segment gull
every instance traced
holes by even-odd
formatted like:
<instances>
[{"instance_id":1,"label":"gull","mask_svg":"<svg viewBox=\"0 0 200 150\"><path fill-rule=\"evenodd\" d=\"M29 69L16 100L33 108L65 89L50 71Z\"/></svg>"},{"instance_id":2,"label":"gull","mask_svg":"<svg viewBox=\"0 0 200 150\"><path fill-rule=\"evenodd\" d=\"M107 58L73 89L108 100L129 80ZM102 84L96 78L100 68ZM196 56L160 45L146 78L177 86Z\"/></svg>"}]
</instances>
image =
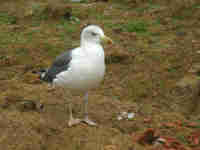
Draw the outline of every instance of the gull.
<instances>
[{"instance_id":1,"label":"gull","mask_svg":"<svg viewBox=\"0 0 200 150\"><path fill-rule=\"evenodd\" d=\"M48 69L43 70L40 74L40 79L47 82L51 83L55 87L60 87L64 89L64 90L68 90L72 92L80 92L84 93L84 98L83 102L84 106L84 114L83 119L74 118L72 112L72 106L70 102L69 107L69 117L68 126L72 126L81 123L79 122L84 122L92 126L98 125L93 121L89 119L88 114L88 91L97 87L103 79L105 72L105 60L104 51L102 43L112 43L112 39L105 35L103 31L99 26L95 25L89 25L82 30L81 35L80 47L75 48L71 50L67 51L56 57L55 61L52 64Z\"/></svg>"}]
</instances>

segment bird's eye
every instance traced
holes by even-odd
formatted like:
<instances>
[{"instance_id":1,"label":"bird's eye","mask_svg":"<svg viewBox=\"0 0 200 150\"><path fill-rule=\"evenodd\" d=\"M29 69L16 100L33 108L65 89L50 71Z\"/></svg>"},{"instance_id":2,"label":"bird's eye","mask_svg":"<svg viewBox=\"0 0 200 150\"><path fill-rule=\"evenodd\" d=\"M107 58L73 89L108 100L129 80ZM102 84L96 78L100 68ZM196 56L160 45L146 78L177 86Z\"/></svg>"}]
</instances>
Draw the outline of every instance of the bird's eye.
<instances>
[{"instance_id":1,"label":"bird's eye","mask_svg":"<svg viewBox=\"0 0 200 150\"><path fill-rule=\"evenodd\" d=\"M91 31L92 36L96 36L97 34L98 33L92 32Z\"/></svg>"}]
</instances>

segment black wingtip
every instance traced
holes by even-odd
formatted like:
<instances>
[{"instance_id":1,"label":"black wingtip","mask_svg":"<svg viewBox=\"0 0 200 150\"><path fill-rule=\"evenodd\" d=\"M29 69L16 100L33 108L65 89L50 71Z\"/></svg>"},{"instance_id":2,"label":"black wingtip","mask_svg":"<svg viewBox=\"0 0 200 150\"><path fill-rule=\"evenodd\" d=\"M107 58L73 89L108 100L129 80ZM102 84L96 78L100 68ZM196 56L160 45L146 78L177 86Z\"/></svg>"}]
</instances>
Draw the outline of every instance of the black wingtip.
<instances>
[{"instance_id":1,"label":"black wingtip","mask_svg":"<svg viewBox=\"0 0 200 150\"><path fill-rule=\"evenodd\" d=\"M46 69L43 68L38 71L32 71L32 73L39 75L39 79L42 80L44 80L45 74L47 73L48 69L44 68Z\"/></svg>"}]
</instances>

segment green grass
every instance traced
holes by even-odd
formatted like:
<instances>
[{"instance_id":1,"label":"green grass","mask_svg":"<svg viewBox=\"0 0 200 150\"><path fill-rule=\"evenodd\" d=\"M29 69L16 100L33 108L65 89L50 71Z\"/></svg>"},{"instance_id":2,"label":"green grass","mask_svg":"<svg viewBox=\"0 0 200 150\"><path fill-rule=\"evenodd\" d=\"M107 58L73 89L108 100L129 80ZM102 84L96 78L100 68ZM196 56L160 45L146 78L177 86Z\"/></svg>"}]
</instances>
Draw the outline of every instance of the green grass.
<instances>
[{"instance_id":1,"label":"green grass","mask_svg":"<svg viewBox=\"0 0 200 150\"><path fill-rule=\"evenodd\" d=\"M27 38L25 36L24 32L13 32L8 30L4 30L6 31L0 32L0 40L1 38L0 43L0 48L7 48L9 45L14 44L25 44L27 42Z\"/></svg>"},{"instance_id":2,"label":"green grass","mask_svg":"<svg viewBox=\"0 0 200 150\"><path fill-rule=\"evenodd\" d=\"M179 139L182 143L187 144L189 144L187 139L188 138L183 135L180 135L176 138Z\"/></svg>"},{"instance_id":3,"label":"green grass","mask_svg":"<svg viewBox=\"0 0 200 150\"><path fill-rule=\"evenodd\" d=\"M172 19L177 20L184 20L185 18L185 16L181 15L176 15L172 17Z\"/></svg>"},{"instance_id":4,"label":"green grass","mask_svg":"<svg viewBox=\"0 0 200 150\"><path fill-rule=\"evenodd\" d=\"M177 72L177 68L175 67L170 67L172 68L168 68L167 71L171 73L176 72Z\"/></svg>"},{"instance_id":5,"label":"green grass","mask_svg":"<svg viewBox=\"0 0 200 150\"><path fill-rule=\"evenodd\" d=\"M157 17L152 24L153 25L160 25L161 23L161 18L159 17Z\"/></svg>"},{"instance_id":6,"label":"green grass","mask_svg":"<svg viewBox=\"0 0 200 150\"><path fill-rule=\"evenodd\" d=\"M27 42L31 42L34 38L34 34L36 34L40 32L40 30L33 30L25 34L26 40Z\"/></svg>"},{"instance_id":7,"label":"green grass","mask_svg":"<svg viewBox=\"0 0 200 150\"><path fill-rule=\"evenodd\" d=\"M18 19L14 16L9 15L7 12L0 12L0 25L3 24L16 24L17 20Z\"/></svg>"},{"instance_id":8,"label":"green grass","mask_svg":"<svg viewBox=\"0 0 200 150\"><path fill-rule=\"evenodd\" d=\"M128 32L129 32L144 33L148 31L147 27L148 29L148 24L144 21L130 21L132 22L128 22L128 23L124 25L124 30Z\"/></svg>"},{"instance_id":9,"label":"green grass","mask_svg":"<svg viewBox=\"0 0 200 150\"><path fill-rule=\"evenodd\" d=\"M80 19L79 18L75 16L71 16L70 18L70 22L78 24L80 24Z\"/></svg>"},{"instance_id":10,"label":"green grass","mask_svg":"<svg viewBox=\"0 0 200 150\"><path fill-rule=\"evenodd\" d=\"M193 8L200 9L200 4L195 4L191 7Z\"/></svg>"},{"instance_id":11,"label":"green grass","mask_svg":"<svg viewBox=\"0 0 200 150\"><path fill-rule=\"evenodd\" d=\"M61 19L60 23L56 25L58 27L56 28L64 29L67 31L65 32L71 33L76 32L77 28L77 26L80 22L80 20L78 18L74 17L73 16L71 21L64 20L66 19Z\"/></svg>"},{"instance_id":12,"label":"green grass","mask_svg":"<svg viewBox=\"0 0 200 150\"><path fill-rule=\"evenodd\" d=\"M34 19L39 20L43 20L43 21L48 19L48 16L46 12L47 9L48 8L43 6L42 8L41 4L37 3L33 3L32 6L32 10Z\"/></svg>"},{"instance_id":13,"label":"green grass","mask_svg":"<svg viewBox=\"0 0 200 150\"><path fill-rule=\"evenodd\" d=\"M81 0L80 3L88 3L90 1L88 0Z\"/></svg>"},{"instance_id":14,"label":"green grass","mask_svg":"<svg viewBox=\"0 0 200 150\"><path fill-rule=\"evenodd\" d=\"M49 56L53 58L58 55L63 51L63 49L58 47L57 45L54 45L47 42L46 42L42 45L44 45L43 49L48 55Z\"/></svg>"},{"instance_id":15,"label":"green grass","mask_svg":"<svg viewBox=\"0 0 200 150\"><path fill-rule=\"evenodd\" d=\"M105 19L105 15L101 14L97 14L96 17L97 20L104 20Z\"/></svg>"},{"instance_id":16,"label":"green grass","mask_svg":"<svg viewBox=\"0 0 200 150\"><path fill-rule=\"evenodd\" d=\"M29 55L28 54L28 49L26 48L18 48L20 49L16 49L16 54L21 57Z\"/></svg>"},{"instance_id":17,"label":"green grass","mask_svg":"<svg viewBox=\"0 0 200 150\"><path fill-rule=\"evenodd\" d=\"M148 25L149 27L148 23L144 22L146 21L141 20L137 20L135 21L129 21L129 22L125 24L123 23L124 24L117 23L119 24L115 24L109 23L105 24L106 27L114 29L118 29L122 31L123 32L134 32L138 34L150 34L152 33L148 31Z\"/></svg>"},{"instance_id":18,"label":"green grass","mask_svg":"<svg viewBox=\"0 0 200 150\"><path fill-rule=\"evenodd\" d=\"M78 28L79 27L75 24L72 24L66 21L62 22L56 25L56 29L57 28L61 30L61 32L59 32L59 36L61 41L64 41L69 38L69 34L71 34L77 32Z\"/></svg>"},{"instance_id":19,"label":"green grass","mask_svg":"<svg viewBox=\"0 0 200 150\"><path fill-rule=\"evenodd\" d=\"M140 7L136 7L135 10L136 11L139 13L144 13L146 11L151 11L151 10L160 8L161 6L157 4L153 4L153 2L148 2L150 3L146 6Z\"/></svg>"},{"instance_id":20,"label":"green grass","mask_svg":"<svg viewBox=\"0 0 200 150\"><path fill-rule=\"evenodd\" d=\"M88 0L80 0L80 2L73 2L75 3L88 3L90 1ZM62 0L66 3L72 2L74 1L72 0Z\"/></svg>"}]
</instances>

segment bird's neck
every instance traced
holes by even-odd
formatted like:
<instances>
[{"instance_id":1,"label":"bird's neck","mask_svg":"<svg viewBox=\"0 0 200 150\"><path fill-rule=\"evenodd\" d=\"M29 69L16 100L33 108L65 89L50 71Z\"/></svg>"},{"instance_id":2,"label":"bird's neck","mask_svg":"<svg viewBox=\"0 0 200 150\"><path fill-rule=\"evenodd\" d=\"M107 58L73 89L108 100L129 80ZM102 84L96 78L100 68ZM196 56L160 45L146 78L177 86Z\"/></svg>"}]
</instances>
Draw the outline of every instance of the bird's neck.
<instances>
[{"instance_id":1,"label":"bird's neck","mask_svg":"<svg viewBox=\"0 0 200 150\"><path fill-rule=\"evenodd\" d=\"M104 61L104 52L103 47L99 44L95 43L91 43L87 42L88 43L81 43L81 47L83 48L84 53L88 56L89 56L94 59L103 59Z\"/></svg>"},{"instance_id":2,"label":"bird's neck","mask_svg":"<svg viewBox=\"0 0 200 150\"><path fill-rule=\"evenodd\" d=\"M92 53L90 54L98 52L100 49L100 51L103 50L103 47L99 44L91 42L83 42L85 43L81 43L81 46L86 53Z\"/></svg>"}]
</instances>

